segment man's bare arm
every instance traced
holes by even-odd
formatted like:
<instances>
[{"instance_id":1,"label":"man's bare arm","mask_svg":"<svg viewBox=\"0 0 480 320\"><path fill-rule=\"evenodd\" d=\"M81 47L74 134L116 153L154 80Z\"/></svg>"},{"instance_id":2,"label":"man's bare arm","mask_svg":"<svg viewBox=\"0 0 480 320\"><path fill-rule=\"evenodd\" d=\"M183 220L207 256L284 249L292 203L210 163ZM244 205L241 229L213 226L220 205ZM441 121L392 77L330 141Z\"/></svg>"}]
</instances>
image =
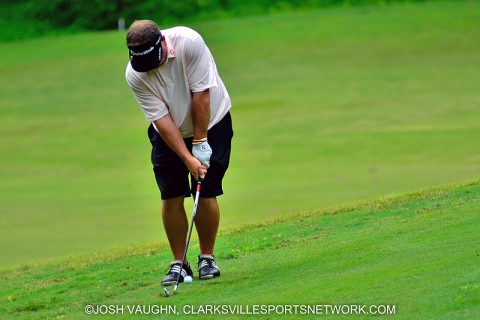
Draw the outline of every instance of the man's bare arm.
<instances>
[{"instance_id":1,"label":"man's bare arm","mask_svg":"<svg viewBox=\"0 0 480 320\"><path fill-rule=\"evenodd\" d=\"M210 119L210 98L209 89L205 90L206 91L192 93L192 118L194 133L194 140L199 140L207 138L207 132Z\"/></svg>"},{"instance_id":2,"label":"man's bare arm","mask_svg":"<svg viewBox=\"0 0 480 320\"><path fill-rule=\"evenodd\" d=\"M192 175L198 180L198 177L204 178L206 173L206 169L188 150L185 144L182 136L179 130L175 125L169 114L165 116L153 122L154 123L160 134L162 138L165 142L182 160L186 165Z\"/></svg>"}]
</instances>

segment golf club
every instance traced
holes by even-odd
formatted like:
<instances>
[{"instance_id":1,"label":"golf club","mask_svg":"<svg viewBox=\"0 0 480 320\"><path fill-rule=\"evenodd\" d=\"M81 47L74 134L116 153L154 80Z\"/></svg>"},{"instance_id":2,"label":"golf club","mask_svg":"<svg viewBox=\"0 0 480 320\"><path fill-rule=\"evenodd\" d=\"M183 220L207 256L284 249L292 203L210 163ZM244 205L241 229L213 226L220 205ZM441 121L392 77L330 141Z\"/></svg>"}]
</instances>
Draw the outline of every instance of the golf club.
<instances>
[{"instance_id":1,"label":"golf club","mask_svg":"<svg viewBox=\"0 0 480 320\"><path fill-rule=\"evenodd\" d=\"M186 244L184 252L180 271L177 277L176 283L174 287L174 293L175 293L178 287L181 274L182 269L183 271L183 266L186 259L189 244L194 224L200 193L201 185L203 179L199 177L196 192L194 203L193 211L190 228L188 235ZM168 296L169 294L168 289L165 288L165 292Z\"/></svg>"}]
</instances>

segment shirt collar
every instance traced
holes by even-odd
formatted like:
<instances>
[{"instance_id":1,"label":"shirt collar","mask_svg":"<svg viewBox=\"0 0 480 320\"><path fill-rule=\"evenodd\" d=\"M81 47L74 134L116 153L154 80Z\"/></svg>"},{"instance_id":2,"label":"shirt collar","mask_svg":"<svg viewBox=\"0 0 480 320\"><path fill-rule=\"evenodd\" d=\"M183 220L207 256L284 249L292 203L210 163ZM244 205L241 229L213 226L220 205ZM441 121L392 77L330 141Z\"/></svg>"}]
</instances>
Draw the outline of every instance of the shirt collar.
<instances>
[{"instance_id":1,"label":"shirt collar","mask_svg":"<svg viewBox=\"0 0 480 320\"><path fill-rule=\"evenodd\" d=\"M167 45L167 59L176 57L175 56L175 48L174 48L169 36L165 36L165 40Z\"/></svg>"}]
</instances>

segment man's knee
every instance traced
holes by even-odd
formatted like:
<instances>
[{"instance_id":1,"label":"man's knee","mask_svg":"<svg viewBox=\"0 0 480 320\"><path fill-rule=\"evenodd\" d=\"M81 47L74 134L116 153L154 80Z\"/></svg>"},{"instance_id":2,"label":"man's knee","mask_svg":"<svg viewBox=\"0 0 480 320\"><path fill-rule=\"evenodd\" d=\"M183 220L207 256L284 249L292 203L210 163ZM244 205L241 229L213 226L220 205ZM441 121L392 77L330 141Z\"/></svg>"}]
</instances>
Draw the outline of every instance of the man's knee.
<instances>
[{"instance_id":1,"label":"man's knee","mask_svg":"<svg viewBox=\"0 0 480 320\"><path fill-rule=\"evenodd\" d=\"M180 196L180 197L171 198L167 199L162 199L162 210L165 214L169 214L182 213L184 210L184 196Z\"/></svg>"}]
</instances>

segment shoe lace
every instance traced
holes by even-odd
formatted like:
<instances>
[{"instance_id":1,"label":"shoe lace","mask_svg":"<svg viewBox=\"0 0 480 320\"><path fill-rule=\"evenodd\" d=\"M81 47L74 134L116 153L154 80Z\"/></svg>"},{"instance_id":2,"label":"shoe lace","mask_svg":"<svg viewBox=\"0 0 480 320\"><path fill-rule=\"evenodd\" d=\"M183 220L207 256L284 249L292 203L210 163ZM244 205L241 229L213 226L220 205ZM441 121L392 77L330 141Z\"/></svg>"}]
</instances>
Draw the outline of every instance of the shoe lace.
<instances>
[{"instance_id":1,"label":"shoe lace","mask_svg":"<svg viewBox=\"0 0 480 320\"><path fill-rule=\"evenodd\" d=\"M201 260L199 267L199 269L201 269L206 266L217 268L217 266L215 260L211 259L209 259L205 258Z\"/></svg>"},{"instance_id":2,"label":"shoe lace","mask_svg":"<svg viewBox=\"0 0 480 320\"><path fill-rule=\"evenodd\" d=\"M177 274L181 271L182 276L185 276L187 273L187 271L183 268L180 267L180 264L174 264L167 268L165 272L166 275L175 273L176 274Z\"/></svg>"}]
</instances>

